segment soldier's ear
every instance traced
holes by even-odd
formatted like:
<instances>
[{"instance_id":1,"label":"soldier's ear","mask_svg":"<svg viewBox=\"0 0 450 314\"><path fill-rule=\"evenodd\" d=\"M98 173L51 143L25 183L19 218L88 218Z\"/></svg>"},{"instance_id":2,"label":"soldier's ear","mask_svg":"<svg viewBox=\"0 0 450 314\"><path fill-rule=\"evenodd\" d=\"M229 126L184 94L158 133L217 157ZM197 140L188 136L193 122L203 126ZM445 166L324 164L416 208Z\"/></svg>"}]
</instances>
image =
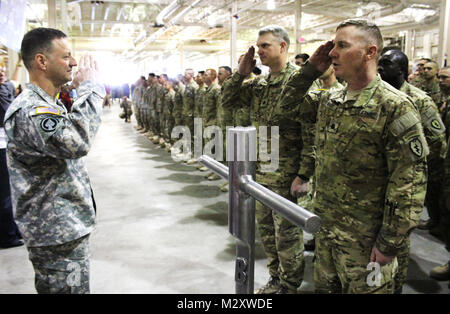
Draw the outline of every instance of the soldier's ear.
<instances>
[{"instance_id":1,"label":"soldier's ear","mask_svg":"<svg viewBox=\"0 0 450 314\"><path fill-rule=\"evenodd\" d=\"M37 69L44 71L48 70L47 69L48 61L47 57L43 54L41 53L37 53L34 58L35 64Z\"/></svg>"},{"instance_id":2,"label":"soldier's ear","mask_svg":"<svg viewBox=\"0 0 450 314\"><path fill-rule=\"evenodd\" d=\"M374 45L371 45L366 48L366 59L367 61L377 59L378 47Z\"/></svg>"},{"instance_id":3,"label":"soldier's ear","mask_svg":"<svg viewBox=\"0 0 450 314\"><path fill-rule=\"evenodd\" d=\"M281 49L280 51L281 53L286 52L286 53L288 52L287 43L283 41L283 42L280 43Z\"/></svg>"}]
</instances>

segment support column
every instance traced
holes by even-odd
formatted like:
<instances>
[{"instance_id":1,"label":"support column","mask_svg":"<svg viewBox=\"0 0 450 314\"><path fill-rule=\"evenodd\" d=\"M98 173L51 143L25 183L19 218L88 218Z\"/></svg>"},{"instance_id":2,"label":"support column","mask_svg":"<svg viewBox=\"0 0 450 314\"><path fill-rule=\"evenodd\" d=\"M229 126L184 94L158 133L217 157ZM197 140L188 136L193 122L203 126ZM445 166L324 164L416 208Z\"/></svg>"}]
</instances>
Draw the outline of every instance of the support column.
<instances>
[{"instance_id":1,"label":"support column","mask_svg":"<svg viewBox=\"0 0 450 314\"><path fill-rule=\"evenodd\" d=\"M51 28L56 28L56 0L47 0L48 10L48 27Z\"/></svg>"},{"instance_id":2,"label":"support column","mask_svg":"<svg viewBox=\"0 0 450 314\"><path fill-rule=\"evenodd\" d=\"M233 70L237 65L237 59L238 61L237 54L237 20L234 16L237 14L238 8L238 2L239 1L235 0L232 5L232 7L230 17L231 30L230 35L230 59L230 66Z\"/></svg>"},{"instance_id":3,"label":"support column","mask_svg":"<svg viewBox=\"0 0 450 314\"><path fill-rule=\"evenodd\" d=\"M67 4L66 0L60 0L61 10L61 16L62 30L66 35L68 31L68 19Z\"/></svg>"},{"instance_id":4,"label":"support column","mask_svg":"<svg viewBox=\"0 0 450 314\"><path fill-rule=\"evenodd\" d=\"M180 70L181 68L183 72L185 68L184 65L184 43L180 41L179 46L180 62Z\"/></svg>"},{"instance_id":5,"label":"support column","mask_svg":"<svg viewBox=\"0 0 450 314\"><path fill-rule=\"evenodd\" d=\"M301 35L301 31L302 11L302 0L296 0L295 3L295 24L294 29L295 49L295 55L301 53L301 46L299 40L299 39Z\"/></svg>"},{"instance_id":6,"label":"support column","mask_svg":"<svg viewBox=\"0 0 450 314\"><path fill-rule=\"evenodd\" d=\"M413 43L412 45L413 39L413 30L407 30L405 36L405 51L404 51L410 61L414 59L413 50L412 52Z\"/></svg>"},{"instance_id":7,"label":"support column","mask_svg":"<svg viewBox=\"0 0 450 314\"><path fill-rule=\"evenodd\" d=\"M450 37L449 39L450 33L450 0L441 0L440 20L439 35L439 46L438 61L439 67L443 67L446 59L448 67L450 64L449 60L450 56Z\"/></svg>"}]
</instances>

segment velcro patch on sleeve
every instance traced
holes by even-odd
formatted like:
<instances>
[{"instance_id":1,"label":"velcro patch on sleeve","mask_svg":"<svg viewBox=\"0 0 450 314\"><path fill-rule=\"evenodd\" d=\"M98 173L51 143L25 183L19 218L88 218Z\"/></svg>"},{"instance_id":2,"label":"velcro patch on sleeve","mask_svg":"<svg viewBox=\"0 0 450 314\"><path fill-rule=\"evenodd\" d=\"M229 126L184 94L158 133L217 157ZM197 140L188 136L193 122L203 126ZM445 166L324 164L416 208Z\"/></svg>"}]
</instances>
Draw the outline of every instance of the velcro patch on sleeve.
<instances>
[{"instance_id":1,"label":"velcro patch on sleeve","mask_svg":"<svg viewBox=\"0 0 450 314\"><path fill-rule=\"evenodd\" d=\"M61 115L61 111L58 109L53 108L49 107L37 107L36 110L35 114L37 115L44 114Z\"/></svg>"}]
</instances>

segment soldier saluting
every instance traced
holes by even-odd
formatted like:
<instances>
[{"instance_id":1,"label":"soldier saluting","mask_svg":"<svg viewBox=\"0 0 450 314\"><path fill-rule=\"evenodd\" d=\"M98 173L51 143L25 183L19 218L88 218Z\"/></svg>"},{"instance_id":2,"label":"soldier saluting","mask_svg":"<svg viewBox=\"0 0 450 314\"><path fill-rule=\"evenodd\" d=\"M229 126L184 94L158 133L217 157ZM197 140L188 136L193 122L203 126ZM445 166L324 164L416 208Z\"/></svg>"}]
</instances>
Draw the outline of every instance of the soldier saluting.
<instances>
[{"instance_id":1,"label":"soldier saluting","mask_svg":"<svg viewBox=\"0 0 450 314\"><path fill-rule=\"evenodd\" d=\"M329 54L337 77L344 79L348 83L345 89L329 93L320 102L317 117L315 143L316 155L313 167L315 186L311 208L322 220L322 225L316 236L315 262L314 267L315 288L318 293L394 293L394 278L397 268L397 255L404 246L409 234L418 224L423 207L426 188L426 157L429 151L421 125L420 115L408 97L383 81L377 74L377 61L382 50L383 40L379 29L376 25L360 20L351 20L341 23L337 28L334 47ZM295 100L296 86L302 83L302 78L294 74L286 85L281 101L287 103ZM299 176L296 183L306 183Z\"/></svg>"},{"instance_id":2,"label":"soldier saluting","mask_svg":"<svg viewBox=\"0 0 450 314\"><path fill-rule=\"evenodd\" d=\"M71 54L70 42L65 34L58 30L47 28L37 28L27 33L23 39L21 49L22 58L30 76L30 83L9 107L5 117L5 128L8 139L8 161L15 218L29 251L29 257L35 270L35 286L38 293L89 293L89 235L94 229L96 221L94 200L86 167L83 158L88 153L101 122L102 102L105 95L104 87L97 83L98 69L96 61L91 56L83 56L78 64ZM57 93L64 84L72 80L72 69L78 65L78 69L74 76L73 83L79 96L74 102L70 114L56 98Z\"/></svg>"}]
</instances>

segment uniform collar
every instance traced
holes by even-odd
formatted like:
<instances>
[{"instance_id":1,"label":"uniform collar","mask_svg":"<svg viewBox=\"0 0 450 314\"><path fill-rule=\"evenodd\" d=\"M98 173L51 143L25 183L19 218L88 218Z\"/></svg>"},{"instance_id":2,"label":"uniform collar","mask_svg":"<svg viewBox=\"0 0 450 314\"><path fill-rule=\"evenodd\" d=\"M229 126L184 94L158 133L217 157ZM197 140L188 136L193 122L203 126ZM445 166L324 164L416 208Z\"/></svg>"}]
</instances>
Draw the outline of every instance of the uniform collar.
<instances>
[{"instance_id":1,"label":"uniform collar","mask_svg":"<svg viewBox=\"0 0 450 314\"><path fill-rule=\"evenodd\" d=\"M287 64L280 72L277 77L276 77L272 80L271 81L271 76L270 72L269 75L267 77L267 82L270 84L277 84L284 80L286 74L289 74L298 67L293 65L289 62L287 62Z\"/></svg>"},{"instance_id":2,"label":"uniform collar","mask_svg":"<svg viewBox=\"0 0 450 314\"><path fill-rule=\"evenodd\" d=\"M350 103L348 104L352 107L364 107L372 98L382 81L378 73L377 76L363 89L361 91L356 101L354 102L351 100L344 102L346 103ZM336 93L336 99L335 97L331 97L331 99L341 103L344 103L343 98L344 100L345 93L347 92L347 88L345 88L345 89L338 93Z\"/></svg>"},{"instance_id":3,"label":"uniform collar","mask_svg":"<svg viewBox=\"0 0 450 314\"><path fill-rule=\"evenodd\" d=\"M46 102L51 105L57 105L65 109L65 107L60 100L56 99L57 100L54 99L40 87L32 83L28 83L27 82L26 87L36 94Z\"/></svg>"}]
</instances>

